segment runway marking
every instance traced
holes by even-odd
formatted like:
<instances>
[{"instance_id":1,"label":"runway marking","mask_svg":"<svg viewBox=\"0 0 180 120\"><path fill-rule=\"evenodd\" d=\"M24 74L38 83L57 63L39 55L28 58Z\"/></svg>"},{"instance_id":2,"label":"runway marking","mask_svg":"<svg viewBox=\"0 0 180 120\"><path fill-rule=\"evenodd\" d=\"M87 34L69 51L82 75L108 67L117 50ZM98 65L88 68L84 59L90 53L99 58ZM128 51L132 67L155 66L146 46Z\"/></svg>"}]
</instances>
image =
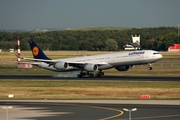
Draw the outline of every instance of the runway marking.
<instances>
[{"instance_id":1,"label":"runway marking","mask_svg":"<svg viewBox=\"0 0 180 120\"><path fill-rule=\"evenodd\" d=\"M120 110L112 108L103 107L95 106L86 106L89 107L96 108L108 110L115 111L119 112L119 114L112 116L104 118L98 119L101 120L107 120L118 117L119 116L121 116L124 112Z\"/></svg>"},{"instance_id":2,"label":"runway marking","mask_svg":"<svg viewBox=\"0 0 180 120\"><path fill-rule=\"evenodd\" d=\"M98 119L99 120L108 120L114 118L115 118L122 115L124 112L122 110L111 108L104 107L94 106L83 105L77 104L60 104L62 103L56 105L62 105L73 106L77 106L88 107L101 109L113 111L120 112L117 114L109 117Z\"/></svg>"},{"instance_id":3,"label":"runway marking","mask_svg":"<svg viewBox=\"0 0 180 120\"><path fill-rule=\"evenodd\" d=\"M61 103L57 103L53 104L54 103L47 103L50 105L60 105L73 106L79 106L88 107L101 109L113 111L120 112L117 114L109 117L98 119L99 120L108 120L114 118L115 118L122 115L124 112L122 110L111 108L104 107L94 106L83 105L77 104L68 104L64 103L66 104ZM37 103L40 104L45 104L43 103ZM31 103L29 104L33 104L35 103Z\"/></svg>"}]
</instances>

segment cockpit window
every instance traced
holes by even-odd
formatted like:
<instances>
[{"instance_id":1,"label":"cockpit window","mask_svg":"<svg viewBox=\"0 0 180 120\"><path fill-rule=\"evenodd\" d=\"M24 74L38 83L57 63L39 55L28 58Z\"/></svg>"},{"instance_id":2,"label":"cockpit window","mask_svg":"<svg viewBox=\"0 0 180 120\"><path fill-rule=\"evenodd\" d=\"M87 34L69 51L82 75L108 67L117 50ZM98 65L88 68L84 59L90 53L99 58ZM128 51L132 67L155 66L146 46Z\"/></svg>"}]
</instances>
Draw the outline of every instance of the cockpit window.
<instances>
[{"instance_id":1,"label":"cockpit window","mask_svg":"<svg viewBox=\"0 0 180 120\"><path fill-rule=\"evenodd\" d=\"M154 53L152 54L154 55L158 54L160 53L156 52Z\"/></svg>"}]
</instances>

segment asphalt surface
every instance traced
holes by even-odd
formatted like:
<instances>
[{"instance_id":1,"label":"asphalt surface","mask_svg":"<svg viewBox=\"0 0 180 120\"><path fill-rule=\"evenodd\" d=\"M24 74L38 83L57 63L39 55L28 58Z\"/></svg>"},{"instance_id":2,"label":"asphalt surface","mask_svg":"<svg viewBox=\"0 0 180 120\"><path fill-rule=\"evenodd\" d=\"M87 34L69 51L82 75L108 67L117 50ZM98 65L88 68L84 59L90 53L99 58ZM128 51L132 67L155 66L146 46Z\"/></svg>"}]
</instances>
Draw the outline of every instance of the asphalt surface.
<instances>
[{"instance_id":1,"label":"asphalt surface","mask_svg":"<svg viewBox=\"0 0 180 120\"><path fill-rule=\"evenodd\" d=\"M40 76L34 75L0 75L0 80L5 80L9 79L14 80L50 80L48 79L55 80L107 80L124 81L180 81L180 77L179 76L177 77L172 77L156 76L112 76L96 77L90 78L86 77L82 78L72 77L60 77L44 75L38 75Z\"/></svg>"},{"instance_id":2,"label":"asphalt surface","mask_svg":"<svg viewBox=\"0 0 180 120\"><path fill-rule=\"evenodd\" d=\"M172 101L162 104L165 101L154 101L149 100L147 104L147 101L140 101L140 105L134 101L130 101L128 102L133 104L127 104L126 101L124 103L120 101L107 101L109 102L101 101L103 102L99 101L90 101L90 103L81 101L77 102L73 101L69 102L63 101L0 101L0 119L4 120L5 119L7 118L7 113L8 111L8 119L11 120L45 120L128 120L129 118L129 112L124 111L123 109L125 108L129 109L136 108L138 110L131 112L131 118L134 120L179 120L180 118L180 112L179 114L180 106L180 101ZM6 107L11 107L7 110L8 109L3 109ZM176 105L174 104L177 103Z\"/></svg>"}]
</instances>

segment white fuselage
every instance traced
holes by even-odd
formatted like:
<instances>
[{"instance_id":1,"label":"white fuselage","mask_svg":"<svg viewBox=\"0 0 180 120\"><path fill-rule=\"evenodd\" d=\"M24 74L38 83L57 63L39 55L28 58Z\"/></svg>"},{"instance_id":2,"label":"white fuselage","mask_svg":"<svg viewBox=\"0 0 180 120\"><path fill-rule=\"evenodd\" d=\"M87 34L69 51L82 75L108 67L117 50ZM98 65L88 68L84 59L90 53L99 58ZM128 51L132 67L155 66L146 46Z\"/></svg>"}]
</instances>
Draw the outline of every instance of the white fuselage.
<instances>
[{"instance_id":1,"label":"white fuselage","mask_svg":"<svg viewBox=\"0 0 180 120\"><path fill-rule=\"evenodd\" d=\"M93 64L101 63L103 64L98 67L98 70L101 70L108 69L120 66L132 65L136 65L152 63L158 61L161 57L162 59L162 55L160 54L156 51L150 50L141 50L137 51L131 51L119 52L108 54L95 55L91 56L87 56L71 58L62 59L58 59L58 61L69 62L81 62ZM67 69L63 70L57 69L51 65L48 64L44 62L39 62L41 63L37 66L44 68L45 69L56 71L67 72L65 71L82 70L77 67L75 67L69 66Z\"/></svg>"}]
</instances>

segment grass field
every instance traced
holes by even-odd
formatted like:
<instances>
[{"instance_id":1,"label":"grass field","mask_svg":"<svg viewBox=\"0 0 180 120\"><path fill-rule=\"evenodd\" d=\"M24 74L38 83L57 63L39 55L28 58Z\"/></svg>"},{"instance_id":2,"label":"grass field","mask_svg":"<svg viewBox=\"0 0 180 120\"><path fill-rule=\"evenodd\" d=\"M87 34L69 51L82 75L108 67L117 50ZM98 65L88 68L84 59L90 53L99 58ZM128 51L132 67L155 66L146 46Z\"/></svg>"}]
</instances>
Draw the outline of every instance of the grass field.
<instances>
[{"instance_id":1,"label":"grass field","mask_svg":"<svg viewBox=\"0 0 180 120\"><path fill-rule=\"evenodd\" d=\"M7 94L14 94L14 99L111 99L115 100L120 99L139 99L139 95L150 95L152 99L180 99L180 82L135 82L101 81L66 81L42 80L38 81L18 80L17 81L11 80L0 80L0 99L9 99ZM174 77L176 76L180 76L180 52L161 52L163 58L159 61L153 65L153 70L147 70L148 65L138 65L128 71L124 72L120 72L114 69L109 70L105 70L105 75L128 76L170 76ZM42 69L37 67L33 67L32 69L18 69L16 64L13 63L18 60L13 53L5 52L0 52L0 75L56 75L60 73L54 72ZM46 51L47 56L54 59L61 58L81 56L88 55L100 54L105 53L111 53L109 52L99 52L77 51L53 51L55 52ZM29 51L25 51L21 53L21 56L26 57L32 57L31 52Z\"/></svg>"},{"instance_id":2,"label":"grass field","mask_svg":"<svg viewBox=\"0 0 180 120\"><path fill-rule=\"evenodd\" d=\"M8 94L13 94L14 96L13 100L14 99L109 99L113 100L130 99L139 99L140 94L141 95L150 95L152 100L153 99L168 99L172 100L176 99L180 99L180 82L130 82L98 81L55 81L51 80L45 81L25 81L27 80L21 81L12 81L8 80L10 81L0 81L0 99L7 99Z\"/></svg>"}]
</instances>

